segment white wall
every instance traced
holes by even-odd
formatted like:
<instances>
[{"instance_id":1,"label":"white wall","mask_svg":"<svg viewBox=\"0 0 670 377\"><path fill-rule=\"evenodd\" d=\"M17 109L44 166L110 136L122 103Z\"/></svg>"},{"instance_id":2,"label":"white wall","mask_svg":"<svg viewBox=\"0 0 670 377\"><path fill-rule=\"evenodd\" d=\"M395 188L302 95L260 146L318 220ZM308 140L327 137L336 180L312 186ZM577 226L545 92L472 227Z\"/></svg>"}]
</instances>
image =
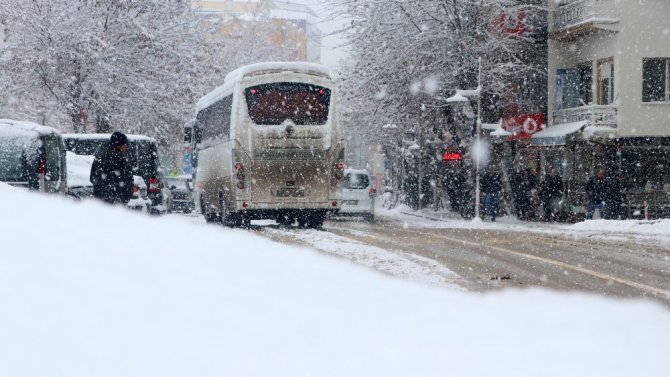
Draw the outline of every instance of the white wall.
<instances>
[{"instance_id":1,"label":"white wall","mask_svg":"<svg viewBox=\"0 0 670 377\"><path fill-rule=\"evenodd\" d=\"M560 68L571 68L581 63L588 62L592 63L595 102L595 86L597 82L597 60L613 57L615 74L615 102L619 109L618 129L617 135L622 137L635 136L670 136L670 103L656 104L642 103L642 59L650 57L670 57L670 2L666 0L641 0L639 1L613 1L619 9L619 22L613 25L605 26L617 32L602 31L581 36L571 40L549 40L549 73L548 77L549 99L548 109L550 114L554 112L556 84L556 70Z\"/></svg>"}]
</instances>

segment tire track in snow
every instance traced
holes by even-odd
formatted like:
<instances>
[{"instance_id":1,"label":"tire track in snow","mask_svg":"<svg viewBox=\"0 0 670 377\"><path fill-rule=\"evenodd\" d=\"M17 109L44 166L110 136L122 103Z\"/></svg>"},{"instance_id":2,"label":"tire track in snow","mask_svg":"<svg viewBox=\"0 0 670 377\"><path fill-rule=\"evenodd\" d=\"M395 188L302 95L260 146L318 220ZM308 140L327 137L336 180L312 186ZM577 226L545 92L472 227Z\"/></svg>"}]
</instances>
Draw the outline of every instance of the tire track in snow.
<instances>
[{"instance_id":1,"label":"tire track in snow","mask_svg":"<svg viewBox=\"0 0 670 377\"><path fill-rule=\"evenodd\" d=\"M458 283L460 276L441 264L431 259L416 255L409 254L393 250L386 250L375 246L367 245L351 239L325 231L316 230L263 228L263 233L266 233L274 239L290 240L328 254L348 259L355 263L404 279L439 287L446 287L460 291L465 290Z\"/></svg>"}]
</instances>

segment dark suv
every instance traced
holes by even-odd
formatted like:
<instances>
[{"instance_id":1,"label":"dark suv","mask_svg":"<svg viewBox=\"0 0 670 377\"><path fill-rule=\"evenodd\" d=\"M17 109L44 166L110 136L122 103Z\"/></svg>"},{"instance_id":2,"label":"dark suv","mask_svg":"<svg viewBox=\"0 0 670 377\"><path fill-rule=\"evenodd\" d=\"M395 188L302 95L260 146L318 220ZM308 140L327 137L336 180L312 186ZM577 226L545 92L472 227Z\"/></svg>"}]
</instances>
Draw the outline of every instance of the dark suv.
<instances>
[{"instance_id":1,"label":"dark suv","mask_svg":"<svg viewBox=\"0 0 670 377\"><path fill-rule=\"evenodd\" d=\"M135 135L127 134L128 140L126 155L133 168L133 175L141 176L147 184L148 190L148 198L152 203L150 211L153 213L164 213L167 209L164 204L163 195L163 186L159 169L159 160L156 140L150 137L142 135ZM94 155L99 148L109 148L111 134L64 134L63 139L67 150L78 155ZM80 192L82 188L70 188L71 191L75 190Z\"/></svg>"},{"instance_id":2,"label":"dark suv","mask_svg":"<svg viewBox=\"0 0 670 377\"><path fill-rule=\"evenodd\" d=\"M65 151L61 134L55 129L28 122L5 119L0 119L0 180L14 186L25 187L35 190L52 193L66 193L66 166Z\"/></svg>"}]
</instances>

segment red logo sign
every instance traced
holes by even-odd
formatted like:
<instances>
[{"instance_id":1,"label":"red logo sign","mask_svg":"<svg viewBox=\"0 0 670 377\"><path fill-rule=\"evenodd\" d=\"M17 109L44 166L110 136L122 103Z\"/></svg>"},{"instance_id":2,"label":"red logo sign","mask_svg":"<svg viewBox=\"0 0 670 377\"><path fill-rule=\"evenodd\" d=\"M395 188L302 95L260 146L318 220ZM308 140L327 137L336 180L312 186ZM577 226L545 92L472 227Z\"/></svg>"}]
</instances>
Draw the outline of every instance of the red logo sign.
<instances>
[{"instance_id":1,"label":"red logo sign","mask_svg":"<svg viewBox=\"0 0 670 377\"><path fill-rule=\"evenodd\" d=\"M461 160L462 157L460 153L456 152L444 152L443 155L443 161L457 161Z\"/></svg>"},{"instance_id":2,"label":"red logo sign","mask_svg":"<svg viewBox=\"0 0 670 377\"><path fill-rule=\"evenodd\" d=\"M535 133L540 131L545 128L544 119L543 114L527 114L523 115L520 115L503 118L502 123L502 128L507 131L513 133L509 138L513 140L516 139L528 139Z\"/></svg>"},{"instance_id":3,"label":"red logo sign","mask_svg":"<svg viewBox=\"0 0 670 377\"><path fill-rule=\"evenodd\" d=\"M526 17L525 12L518 10L508 10L502 12L494 23L499 31L501 31L503 34L520 35L524 33L526 25L525 23Z\"/></svg>"}]
</instances>

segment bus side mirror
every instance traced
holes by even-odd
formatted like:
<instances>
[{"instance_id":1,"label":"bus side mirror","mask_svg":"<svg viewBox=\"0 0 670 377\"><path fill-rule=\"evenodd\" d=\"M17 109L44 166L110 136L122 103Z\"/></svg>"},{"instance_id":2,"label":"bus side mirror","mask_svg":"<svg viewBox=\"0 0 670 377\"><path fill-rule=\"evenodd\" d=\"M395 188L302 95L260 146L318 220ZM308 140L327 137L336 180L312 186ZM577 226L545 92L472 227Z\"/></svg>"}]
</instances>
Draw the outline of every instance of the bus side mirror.
<instances>
[{"instance_id":1,"label":"bus side mirror","mask_svg":"<svg viewBox=\"0 0 670 377\"><path fill-rule=\"evenodd\" d=\"M187 127L185 128L184 129L184 143L186 144L191 145L193 129L192 127Z\"/></svg>"},{"instance_id":2,"label":"bus side mirror","mask_svg":"<svg viewBox=\"0 0 670 377\"><path fill-rule=\"evenodd\" d=\"M193 131L194 135L193 136L195 140L194 140L196 145L201 143L202 141L202 131L199 127L195 126L193 127Z\"/></svg>"}]
</instances>

